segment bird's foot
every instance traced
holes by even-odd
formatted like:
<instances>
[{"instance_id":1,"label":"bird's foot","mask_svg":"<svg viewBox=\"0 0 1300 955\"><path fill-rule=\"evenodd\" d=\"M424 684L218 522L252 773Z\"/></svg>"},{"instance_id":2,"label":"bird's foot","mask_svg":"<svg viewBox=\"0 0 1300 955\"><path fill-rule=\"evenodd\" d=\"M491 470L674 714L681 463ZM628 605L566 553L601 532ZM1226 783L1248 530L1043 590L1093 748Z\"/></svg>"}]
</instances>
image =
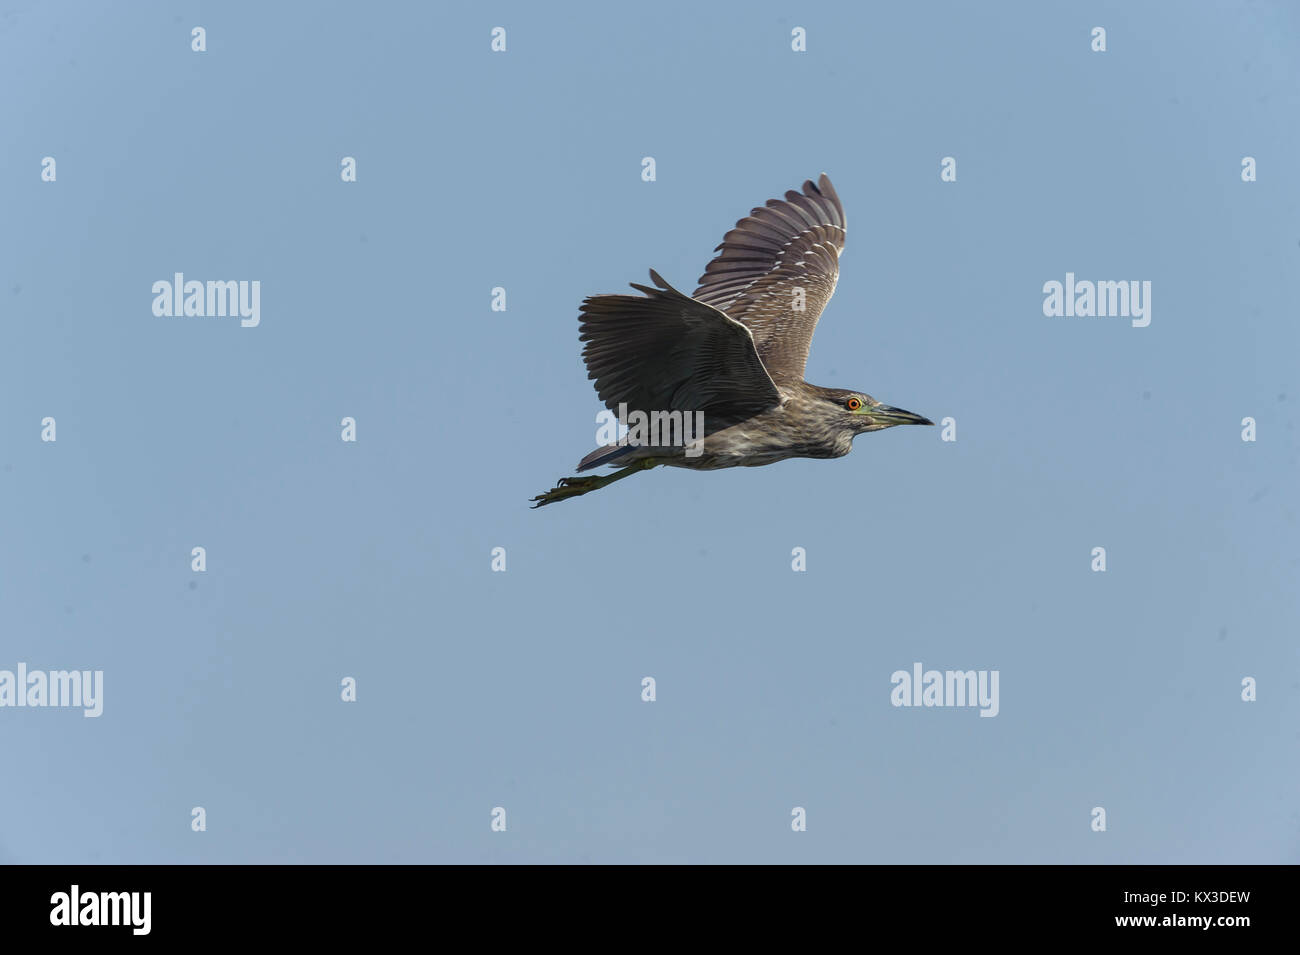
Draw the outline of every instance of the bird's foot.
<instances>
[{"instance_id":1,"label":"bird's foot","mask_svg":"<svg viewBox=\"0 0 1300 955\"><path fill-rule=\"evenodd\" d=\"M597 475L587 477L570 477L562 478L557 482L557 486L546 492L531 499L534 503L533 509L547 504L579 496L602 487L605 481Z\"/></svg>"},{"instance_id":2,"label":"bird's foot","mask_svg":"<svg viewBox=\"0 0 1300 955\"><path fill-rule=\"evenodd\" d=\"M545 493L532 498L534 509L550 503L582 495L597 490L631 475L656 466L659 462L654 459L646 458L610 474L601 476L569 477L560 479L555 487Z\"/></svg>"}]
</instances>

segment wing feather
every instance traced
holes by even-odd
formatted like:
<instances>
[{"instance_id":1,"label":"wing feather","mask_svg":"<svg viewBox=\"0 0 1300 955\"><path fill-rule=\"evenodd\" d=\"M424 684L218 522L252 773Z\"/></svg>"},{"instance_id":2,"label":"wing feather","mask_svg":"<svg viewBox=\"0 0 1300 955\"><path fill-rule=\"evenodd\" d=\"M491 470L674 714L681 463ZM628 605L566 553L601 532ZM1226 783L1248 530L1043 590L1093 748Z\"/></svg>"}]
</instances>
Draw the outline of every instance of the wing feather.
<instances>
[{"instance_id":1,"label":"wing feather","mask_svg":"<svg viewBox=\"0 0 1300 955\"><path fill-rule=\"evenodd\" d=\"M806 180L801 192L787 191L783 199L772 199L754 210L727 233L705 271L692 298L721 311L750 329L758 355L773 380L802 379L815 326L837 283L839 255L844 248L846 223L843 207L829 179L823 173L816 184Z\"/></svg>"},{"instance_id":2,"label":"wing feather","mask_svg":"<svg viewBox=\"0 0 1300 955\"><path fill-rule=\"evenodd\" d=\"M586 298L581 308L580 339L584 342L583 357L600 399L612 410L625 403L628 411L704 411L706 434L759 413L781 402L779 393L758 355L750 329L711 306L687 297L650 270L653 287L631 283L641 296L601 295Z\"/></svg>"}]
</instances>

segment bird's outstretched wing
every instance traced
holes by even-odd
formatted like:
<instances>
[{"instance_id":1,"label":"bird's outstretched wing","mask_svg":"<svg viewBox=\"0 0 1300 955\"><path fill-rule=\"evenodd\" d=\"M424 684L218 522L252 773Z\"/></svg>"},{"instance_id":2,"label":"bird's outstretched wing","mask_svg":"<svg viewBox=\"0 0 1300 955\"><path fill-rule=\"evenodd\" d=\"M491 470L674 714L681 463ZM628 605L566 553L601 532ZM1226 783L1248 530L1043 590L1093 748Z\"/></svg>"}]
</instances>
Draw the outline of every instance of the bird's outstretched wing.
<instances>
[{"instance_id":1,"label":"bird's outstretched wing","mask_svg":"<svg viewBox=\"0 0 1300 955\"><path fill-rule=\"evenodd\" d=\"M802 379L816 322L835 289L838 276L838 260L845 243L846 218L840 201L828 177L822 173L817 184L805 180L802 193L787 191L784 199L772 199L740 221L725 236L692 297L721 311L750 328L760 357L774 381Z\"/></svg>"},{"instance_id":2,"label":"bird's outstretched wing","mask_svg":"<svg viewBox=\"0 0 1300 955\"><path fill-rule=\"evenodd\" d=\"M601 295L585 298L581 308L580 338L585 344L582 356L600 399L613 411L623 402L629 411L704 411L706 434L759 413L779 403L780 395L758 356L750 330L709 305L693 300L670 286L652 269L650 275L657 288L631 284L644 295Z\"/></svg>"}]
</instances>

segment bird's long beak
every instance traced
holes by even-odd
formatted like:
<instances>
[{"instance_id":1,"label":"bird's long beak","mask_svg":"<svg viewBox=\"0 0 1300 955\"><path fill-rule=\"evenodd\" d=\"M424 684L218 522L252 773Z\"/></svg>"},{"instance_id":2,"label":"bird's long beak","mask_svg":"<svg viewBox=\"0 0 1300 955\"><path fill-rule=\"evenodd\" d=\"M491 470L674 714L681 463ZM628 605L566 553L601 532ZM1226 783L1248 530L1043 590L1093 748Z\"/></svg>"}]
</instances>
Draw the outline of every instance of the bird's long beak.
<instances>
[{"instance_id":1,"label":"bird's long beak","mask_svg":"<svg viewBox=\"0 0 1300 955\"><path fill-rule=\"evenodd\" d=\"M933 425L932 421L920 415L901 409L881 404L873 408L864 408L862 413L886 426L907 425Z\"/></svg>"}]
</instances>

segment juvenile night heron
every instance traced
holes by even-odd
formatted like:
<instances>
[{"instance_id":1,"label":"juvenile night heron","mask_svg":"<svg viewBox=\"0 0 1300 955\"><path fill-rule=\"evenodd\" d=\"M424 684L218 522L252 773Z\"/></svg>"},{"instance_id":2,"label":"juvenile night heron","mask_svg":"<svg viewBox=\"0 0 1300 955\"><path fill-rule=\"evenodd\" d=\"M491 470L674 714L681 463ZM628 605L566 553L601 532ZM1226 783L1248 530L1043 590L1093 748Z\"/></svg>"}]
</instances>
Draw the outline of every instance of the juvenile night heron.
<instances>
[{"instance_id":1,"label":"juvenile night heron","mask_svg":"<svg viewBox=\"0 0 1300 955\"><path fill-rule=\"evenodd\" d=\"M588 454L578 465L579 472L608 464L620 469L608 475L562 478L554 488L532 499L535 507L588 493L643 470L662 465L707 470L740 466L761 466L794 457L835 458L849 453L854 436L903 424L932 425L925 417L880 403L865 392L826 388L807 383L803 377L815 325L837 284L839 255L845 242L846 219L841 202L826 175L756 209L728 232L690 298L650 271L655 288L631 283L642 295L597 295L584 299L579 320L584 361L599 397L611 411L638 412L678 428L669 442L661 432L654 443L610 443ZM702 422L703 440L689 430L692 421Z\"/></svg>"}]
</instances>

